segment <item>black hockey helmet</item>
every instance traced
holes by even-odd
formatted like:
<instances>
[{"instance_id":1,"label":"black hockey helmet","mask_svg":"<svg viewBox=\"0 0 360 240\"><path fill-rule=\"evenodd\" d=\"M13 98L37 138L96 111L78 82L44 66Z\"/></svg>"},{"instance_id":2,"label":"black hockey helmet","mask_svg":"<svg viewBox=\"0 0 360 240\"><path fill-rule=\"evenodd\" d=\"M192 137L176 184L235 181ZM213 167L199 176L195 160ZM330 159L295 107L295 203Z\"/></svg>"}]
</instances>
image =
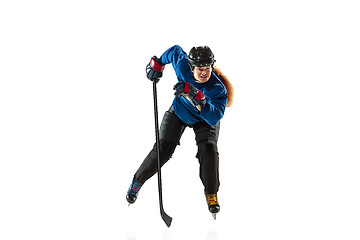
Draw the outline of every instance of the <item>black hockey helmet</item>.
<instances>
[{"instance_id":1,"label":"black hockey helmet","mask_svg":"<svg viewBox=\"0 0 360 240\"><path fill-rule=\"evenodd\" d=\"M188 57L189 63L192 68L196 66L196 67L200 67L212 65L215 63L214 55L211 50L208 46L201 46L199 47L193 47L190 51L188 55Z\"/></svg>"}]
</instances>

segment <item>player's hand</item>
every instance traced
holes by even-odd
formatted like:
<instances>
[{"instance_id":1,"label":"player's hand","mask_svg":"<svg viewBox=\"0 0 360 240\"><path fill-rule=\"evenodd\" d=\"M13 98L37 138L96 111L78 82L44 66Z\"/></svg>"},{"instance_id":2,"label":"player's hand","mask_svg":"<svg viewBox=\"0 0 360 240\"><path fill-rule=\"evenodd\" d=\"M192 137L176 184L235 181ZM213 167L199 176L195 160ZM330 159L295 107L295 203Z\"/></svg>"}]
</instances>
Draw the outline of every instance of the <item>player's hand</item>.
<instances>
[{"instance_id":1,"label":"player's hand","mask_svg":"<svg viewBox=\"0 0 360 240\"><path fill-rule=\"evenodd\" d=\"M161 61L155 56L151 58L150 62L146 67L146 73L147 77L149 80L158 82L161 77L162 77L163 73L162 73L165 67L166 66L161 63Z\"/></svg>"},{"instance_id":2,"label":"player's hand","mask_svg":"<svg viewBox=\"0 0 360 240\"><path fill-rule=\"evenodd\" d=\"M190 84L186 82L179 82L173 88L175 91L174 95L178 97L183 97L190 101L194 106L202 106L206 104L206 99L204 94L199 90L191 84Z\"/></svg>"}]
</instances>

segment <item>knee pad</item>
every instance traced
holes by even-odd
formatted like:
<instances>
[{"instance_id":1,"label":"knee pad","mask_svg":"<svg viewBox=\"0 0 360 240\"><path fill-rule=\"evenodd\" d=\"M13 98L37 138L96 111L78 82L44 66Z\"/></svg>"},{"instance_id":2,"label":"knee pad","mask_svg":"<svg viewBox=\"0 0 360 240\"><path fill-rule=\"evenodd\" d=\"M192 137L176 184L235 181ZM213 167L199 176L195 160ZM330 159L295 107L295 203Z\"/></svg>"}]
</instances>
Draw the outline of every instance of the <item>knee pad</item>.
<instances>
[{"instance_id":1,"label":"knee pad","mask_svg":"<svg viewBox=\"0 0 360 240\"><path fill-rule=\"evenodd\" d=\"M172 156L174 152L177 145L176 144L161 140L160 141L160 157L161 165L162 165L168 161ZM151 152L153 154L154 162L157 158L156 150L157 151L156 143L155 143Z\"/></svg>"},{"instance_id":2,"label":"knee pad","mask_svg":"<svg viewBox=\"0 0 360 240\"><path fill-rule=\"evenodd\" d=\"M196 156L198 159L203 158L218 158L219 153L218 155L217 143L215 141L211 141L202 141L198 143L198 151Z\"/></svg>"}]
</instances>

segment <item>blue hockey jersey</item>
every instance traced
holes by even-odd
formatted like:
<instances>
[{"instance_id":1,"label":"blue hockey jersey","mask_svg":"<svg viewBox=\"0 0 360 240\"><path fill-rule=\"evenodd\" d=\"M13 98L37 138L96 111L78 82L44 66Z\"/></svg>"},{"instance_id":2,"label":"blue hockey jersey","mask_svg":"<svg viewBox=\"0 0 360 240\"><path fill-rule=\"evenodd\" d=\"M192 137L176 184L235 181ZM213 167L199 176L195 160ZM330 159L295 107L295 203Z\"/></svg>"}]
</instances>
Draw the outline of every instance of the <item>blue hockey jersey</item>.
<instances>
[{"instance_id":1,"label":"blue hockey jersey","mask_svg":"<svg viewBox=\"0 0 360 240\"><path fill-rule=\"evenodd\" d=\"M192 105L188 100L182 97L175 97L172 106L176 115L186 124L194 124L205 120L211 126L217 125L222 118L224 114L228 97L226 88L218 77L213 73L208 81L204 83L196 83L193 77L192 72L188 63L188 59L187 55L179 45L175 45L163 53L160 58L161 62L165 65L171 63L175 71L178 81L182 81L187 82L193 85L198 89L203 92L206 98L206 104L201 107L200 113L197 108Z\"/></svg>"}]
</instances>

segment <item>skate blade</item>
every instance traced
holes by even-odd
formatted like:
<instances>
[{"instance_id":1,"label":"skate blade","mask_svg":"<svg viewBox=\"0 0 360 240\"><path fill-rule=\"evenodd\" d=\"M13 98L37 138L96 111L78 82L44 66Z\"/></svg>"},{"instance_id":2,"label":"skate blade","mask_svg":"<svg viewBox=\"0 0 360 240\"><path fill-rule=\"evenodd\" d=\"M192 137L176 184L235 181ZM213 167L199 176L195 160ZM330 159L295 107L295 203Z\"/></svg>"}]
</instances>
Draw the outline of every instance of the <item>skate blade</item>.
<instances>
[{"instance_id":1,"label":"skate blade","mask_svg":"<svg viewBox=\"0 0 360 240\"><path fill-rule=\"evenodd\" d=\"M212 213L212 215L214 219L215 221L216 219L216 213Z\"/></svg>"}]
</instances>

